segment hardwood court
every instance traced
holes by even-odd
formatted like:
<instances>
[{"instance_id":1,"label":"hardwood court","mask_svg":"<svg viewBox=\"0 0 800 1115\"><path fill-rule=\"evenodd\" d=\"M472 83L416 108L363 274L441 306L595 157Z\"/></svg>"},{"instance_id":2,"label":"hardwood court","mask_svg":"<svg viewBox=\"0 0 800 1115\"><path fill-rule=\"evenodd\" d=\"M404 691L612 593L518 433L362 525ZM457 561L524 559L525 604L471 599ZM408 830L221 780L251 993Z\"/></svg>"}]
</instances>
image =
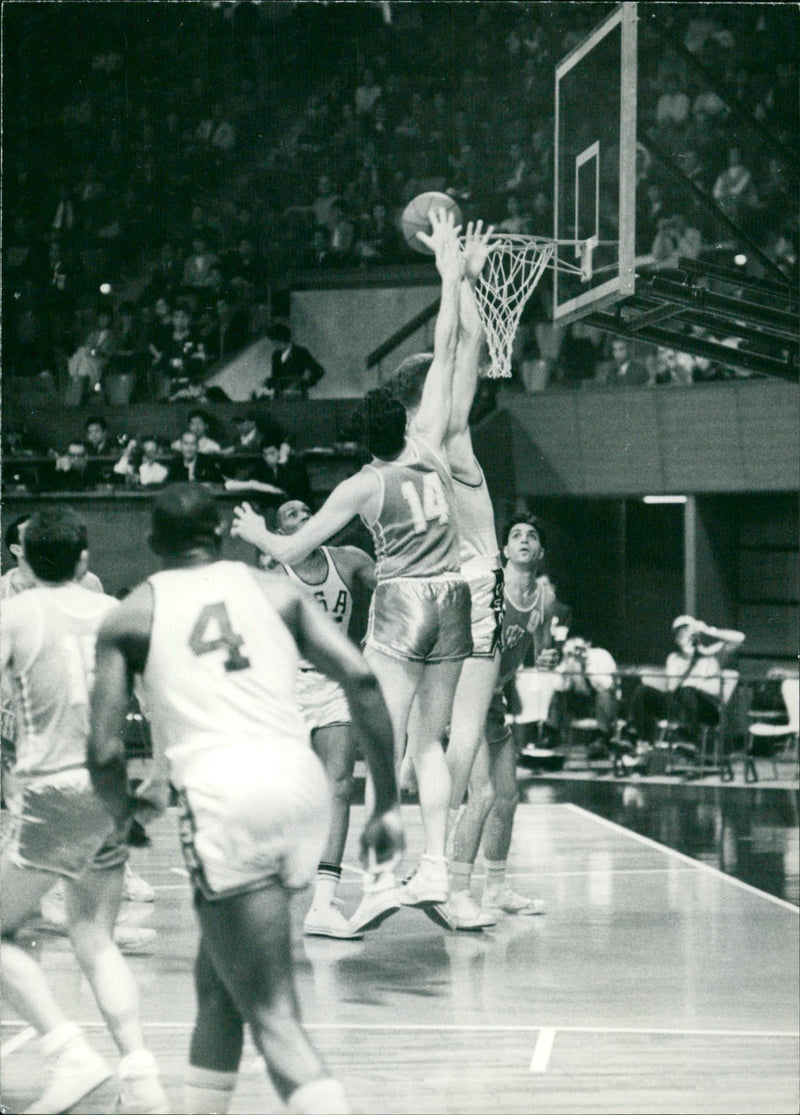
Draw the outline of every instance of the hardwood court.
<instances>
[{"instance_id":1,"label":"hardwood court","mask_svg":"<svg viewBox=\"0 0 800 1115\"><path fill-rule=\"evenodd\" d=\"M548 901L546 916L506 919L484 934L445 934L416 910L403 910L360 943L303 937L299 931L308 896L297 897L295 958L304 1020L324 1055L345 1083L355 1111L365 1113L637 1113L777 1113L798 1111L798 908L569 803L521 805L509 864L515 886ZM174 1111L180 1111L180 1086L194 1004L190 971L195 937L189 890L179 856L174 811L152 827L153 846L135 854L135 864L159 892L150 923L161 931L151 955L131 958L140 984L148 1040L162 1067ZM54 985L70 1016L85 1023L98 1049L112 1057L111 1044L64 939L32 934ZM22 1111L41 1087L42 1069L29 1028L7 1016L1 1030L4 1110ZM232 1112L262 1113L282 1110L251 1045L247 1046ZM364 810L355 807L341 896L348 914L360 897L355 850ZM405 806L409 864L421 848L419 810ZM108 1112L114 1095L107 1083L75 1111Z\"/></svg>"}]
</instances>

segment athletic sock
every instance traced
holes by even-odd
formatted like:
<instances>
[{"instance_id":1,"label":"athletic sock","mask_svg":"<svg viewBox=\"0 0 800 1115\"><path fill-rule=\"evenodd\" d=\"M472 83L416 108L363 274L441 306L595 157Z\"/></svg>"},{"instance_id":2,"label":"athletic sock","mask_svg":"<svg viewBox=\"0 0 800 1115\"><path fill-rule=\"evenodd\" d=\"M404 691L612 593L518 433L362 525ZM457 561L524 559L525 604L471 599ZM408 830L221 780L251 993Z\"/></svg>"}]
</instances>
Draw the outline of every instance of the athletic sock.
<instances>
[{"instance_id":1,"label":"athletic sock","mask_svg":"<svg viewBox=\"0 0 800 1115\"><path fill-rule=\"evenodd\" d=\"M184 1079L182 1111L187 1115L226 1115L229 1109L231 1098L235 1088L238 1074L234 1072L222 1072L189 1065Z\"/></svg>"},{"instance_id":2,"label":"athletic sock","mask_svg":"<svg viewBox=\"0 0 800 1115\"><path fill-rule=\"evenodd\" d=\"M323 1077L298 1088L287 1100L288 1111L295 1115L350 1115L351 1110L340 1082L330 1077Z\"/></svg>"},{"instance_id":3,"label":"athletic sock","mask_svg":"<svg viewBox=\"0 0 800 1115\"><path fill-rule=\"evenodd\" d=\"M329 906L333 901L341 875L341 866L327 863L320 863L316 874L312 906Z\"/></svg>"},{"instance_id":4,"label":"athletic sock","mask_svg":"<svg viewBox=\"0 0 800 1115\"><path fill-rule=\"evenodd\" d=\"M450 871L451 889L453 892L470 891L473 864L467 863L452 862L450 866Z\"/></svg>"},{"instance_id":5,"label":"athletic sock","mask_svg":"<svg viewBox=\"0 0 800 1115\"><path fill-rule=\"evenodd\" d=\"M493 861L485 860L486 871L485 894L492 895L498 894L505 887L507 861Z\"/></svg>"}]
</instances>

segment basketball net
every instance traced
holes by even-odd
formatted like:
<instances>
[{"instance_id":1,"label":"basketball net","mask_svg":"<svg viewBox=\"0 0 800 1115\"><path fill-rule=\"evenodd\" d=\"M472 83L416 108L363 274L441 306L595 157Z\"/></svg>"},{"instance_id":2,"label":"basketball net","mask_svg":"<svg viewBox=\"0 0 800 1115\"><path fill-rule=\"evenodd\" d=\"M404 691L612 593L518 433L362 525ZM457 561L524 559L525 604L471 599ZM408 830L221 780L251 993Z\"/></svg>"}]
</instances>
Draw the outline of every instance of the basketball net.
<instances>
[{"instance_id":1,"label":"basketball net","mask_svg":"<svg viewBox=\"0 0 800 1115\"><path fill-rule=\"evenodd\" d=\"M514 339L524 306L554 255L556 245L554 241L518 234L501 233L491 239L492 248L485 265L475 284L476 301L486 337L491 366L487 374L491 378L511 378L511 356Z\"/></svg>"}]
</instances>

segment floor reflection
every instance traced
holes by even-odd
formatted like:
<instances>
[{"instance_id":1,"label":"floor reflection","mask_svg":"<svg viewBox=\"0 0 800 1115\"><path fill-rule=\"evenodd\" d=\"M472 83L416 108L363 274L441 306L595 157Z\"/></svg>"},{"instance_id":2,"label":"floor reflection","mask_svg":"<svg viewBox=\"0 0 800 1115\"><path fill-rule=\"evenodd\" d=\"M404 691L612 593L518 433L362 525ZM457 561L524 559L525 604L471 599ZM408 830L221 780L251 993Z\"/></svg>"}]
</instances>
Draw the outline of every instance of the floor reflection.
<instances>
[{"instance_id":1,"label":"floor reflection","mask_svg":"<svg viewBox=\"0 0 800 1115\"><path fill-rule=\"evenodd\" d=\"M541 776L520 778L521 800L533 803L573 803L695 859L702 861L769 893L800 906L800 838L797 789L786 790L673 784L638 784L598 780L558 780Z\"/></svg>"}]
</instances>

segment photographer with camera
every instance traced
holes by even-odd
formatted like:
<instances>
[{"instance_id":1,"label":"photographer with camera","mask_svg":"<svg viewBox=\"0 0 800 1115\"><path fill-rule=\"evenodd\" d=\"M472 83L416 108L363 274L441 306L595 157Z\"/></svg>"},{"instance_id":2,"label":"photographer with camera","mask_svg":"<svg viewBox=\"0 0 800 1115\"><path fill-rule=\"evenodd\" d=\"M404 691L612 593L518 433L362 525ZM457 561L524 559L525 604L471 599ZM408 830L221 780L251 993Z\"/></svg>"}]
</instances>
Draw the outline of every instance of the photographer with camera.
<instances>
[{"instance_id":1,"label":"photographer with camera","mask_svg":"<svg viewBox=\"0 0 800 1115\"><path fill-rule=\"evenodd\" d=\"M610 740L614 731L618 708L616 692L616 663L609 652L580 637L570 637L564 643L561 661L555 671L559 676L548 713L547 727L563 736L573 719L591 717L598 721L597 735L589 742L587 755L590 759L606 757L610 749Z\"/></svg>"},{"instance_id":2,"label":"photographer with camera","mask_svg":"<svg viewBox=\"0 0 800 1115\"><path fill-rule=\"evenodd\" d=\"M724 661L741 647L746 636L738 631L714 628L688 615L680 615L673 622L672 627L676 648L668 657L666 663L667 690L663 691L643 683L635 694L632 703L632 719L640 739L654 741L656 724L659 719L677 720L684 729L687 742L697 743L701 726L714 726L718 725L722 698L722 673Z\"/></svg>"}]
</instances>

